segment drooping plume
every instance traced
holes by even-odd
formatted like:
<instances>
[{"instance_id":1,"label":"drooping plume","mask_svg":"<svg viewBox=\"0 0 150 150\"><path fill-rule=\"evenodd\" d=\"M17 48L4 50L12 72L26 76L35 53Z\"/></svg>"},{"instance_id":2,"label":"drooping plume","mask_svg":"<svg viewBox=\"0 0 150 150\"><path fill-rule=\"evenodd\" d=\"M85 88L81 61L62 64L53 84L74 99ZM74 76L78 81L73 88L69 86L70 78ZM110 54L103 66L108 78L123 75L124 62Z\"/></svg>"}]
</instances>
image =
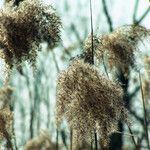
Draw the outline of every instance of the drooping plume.
<instances>
[{"instance_id":1,"label":"drooping plume","mask_svg":"<svg viewBox=\"0 0 150 150\"><path fill-rule=\"evenodd\" d=\"M119 119L126 121L127 119L127 111L124 106L123 101L123 93L122 89L120 85L109 80L104 77L106 76L101 75L97 69L97 68L81 60L74 60L67 70L61 72L58 77L57 94L57 124L59 125L61 122L63 117L65 117L69 123L70 127L73 129L74 137L77 140L86 141L89 137L90 139L92 134L94 130L108 143L108 138L111 133L117 131L117 124Z\"/></svg>"},{"instance_id":2,"label":"drooping plume","mask_svg":"<svg viewBox=\"0 0 150 150\"><path fill-rule=\"evenodd\" d=\"M138 43L143 41L143 40L145 37L150 35L150 31L145 28L145 27L137 25L124 25L126 26L122 26L114 30L112 33L104 35L101 38L101 44L99 45L99 49L96 50L102 49L101 50L105 51L108 62L111 69L114 66L118 68L119 69L123 70L128 67L130 66L133 67L135 66L135 52L138 51ZM98 54L98 59L101 59L101 52L99 56Z\"/></svg>"},{"instance_id":3,"label":"drooping plume","mask_svg":"<svg viewBox=\"0 0 150 150\"><path fill-rule=\"evenodd\" d=\"M44 41L48 43L48 45L51 49L55 47L59 41L60 39L60 34L61 22L59 17L57 16L55 11L51 6L43 4L40 0L24 0L24 1L20 3L18 7L14 7L12 2L9 3L1 10L0 15L0 47L1 53L3 53L2 57L5 61L8 68L8 69L12 69L13 66L18 65L19 65L26 60L29 61L34 67L36 59L38 50L40 43Z\"/></svg>"}]
</instances>

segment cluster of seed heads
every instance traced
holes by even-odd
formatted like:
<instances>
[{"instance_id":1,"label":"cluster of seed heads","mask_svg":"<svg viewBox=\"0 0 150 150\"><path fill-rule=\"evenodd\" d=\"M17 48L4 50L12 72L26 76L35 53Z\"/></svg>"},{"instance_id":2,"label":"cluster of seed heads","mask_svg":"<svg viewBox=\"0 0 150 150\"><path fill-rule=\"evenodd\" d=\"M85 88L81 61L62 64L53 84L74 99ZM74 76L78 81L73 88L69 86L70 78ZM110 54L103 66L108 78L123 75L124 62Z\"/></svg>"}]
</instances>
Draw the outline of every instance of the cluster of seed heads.
<instances>
[{"instance_id":1,"label":"cluster of seed heads","mask_svg":"<svg viewBox=\"0 0 150 150\"><path fill-rule=\"evenodd\" d=\"M0 56L5 60L7 67L7 69L12 69L13 66L18 66L22 64L22 62L26 61L26 60L30 62L34 67L35 65L36 59L39 48L40 43L44 41L47 42L50 49L54 48L56 46L60 39L60 33L61 23L60 19L56 14L55 10L51 7L53 6L43 4L40 0L25 0L21 2L20 2L18 7L14 7L13 3L11 2L6 5L5 6L0 12L0 48L1 54Z\"/></svg>"},{"instance_id":2,"label":"cluster of seed heads","mask_svg":"<svg viewBox=\"0 0 150 150\"><path fill-rule=\"evenodd\" d=\"M117 83L115 83L105 78L105 76L100 73L97 68L90 64L86 63L82 60L76 59L78 60L74 60L67 70L61 72L58 77L57 92L57 122L58 126L61 122L64 115L70 126L73 130L75 141L84 141L91 138L93 131L95 131L104 139L107 144L109 135L117 130L117 126L118 120L123 119L121 120L127 121L127 111L124 106L123 101L123 92L121 86Z\"/></svg>"}]
</instances>

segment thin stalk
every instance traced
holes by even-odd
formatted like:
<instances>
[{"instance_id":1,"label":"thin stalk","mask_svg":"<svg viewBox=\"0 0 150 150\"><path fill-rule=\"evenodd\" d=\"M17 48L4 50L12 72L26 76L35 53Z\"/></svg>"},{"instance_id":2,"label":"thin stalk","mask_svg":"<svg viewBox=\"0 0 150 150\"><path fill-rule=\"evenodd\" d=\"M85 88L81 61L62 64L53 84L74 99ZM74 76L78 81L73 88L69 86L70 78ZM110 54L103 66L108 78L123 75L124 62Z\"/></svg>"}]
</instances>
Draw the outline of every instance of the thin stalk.
<instances>
[{"instance_id":1,"label":"thin stalk","mask_svg":"<svg viewBox=\"0 0 150 150\"><path fill-rule=\"evenodd\" d=\"M70 133L70 150L72 150L73 146L73 130L71 128Z\"/></svg>"},{"instance_id":2,"label":"thin stalk","mask_svg":"<svg viewBox=\"0 0 150 150\"><path fill-rule=\"evenodd\" d=\"M94 135L95 139L95 150L98 150L98 143L97 140L98 142L97 137L97 133L95 131Z\"/></svg>"},{"instance_id":3,"label":"thin stalk","mask_svg":"<svg viewBox=\"0 0 150 150\"><path fill-rule=\"evenodd\" d=\"M59 140L59 132L57 127L56 132L56 150L59 150L59 142L58 144Z\"/></svg>"},{"instance_id":4,"label":"thin stalk","mask_svg":"<svg viewBox=\"0 0 150 150\"><path fill-rule=\"evenodd\" d=\"M90 0L90 14L91 28L91 37L92 49L91 56L92 58L91 57L90 63L94 65L94 49L93 36L93 21L92 8L92 0ZM97 134L95 130L94 130L95 144L95 150L98 150L97 135Z\"/></svg>"},{"instance_id":5,"label":"thin stalk","mask_svg":"<svg viewBox=\"0 0 150 150\"><path fill-rule=\"evenodd\" d=\"M140 24L143 20L148 14L150 11L150 5L145 12L143 14L138 21L135 22L135 24Z\"/></svg>"},{"instance_id":6,"label":"thin stalk","mask_svg":"<svg viewBox=\"0 0 150 150\"><path fill-rule=\"evenodd\" d=\"M56 56L53 50L52 53L52 54L54 62L57 72L58 74L60 71L57 60L56 61Z\"/></svg>"},{"instance_id":7,"label":"thin stalk","mask_svg":"<svg viewBox=\"0 0 150 150\"><path fill-rule=\"evenodd\" d=\"M93 141L91 136L91 150L93 150Z\"/></svg>"},{"instance_id":8,"label":"thin stalk","mask_svg":"<svg viewBox=\"0 0 150 150\"><path fill-rule=\"evenodd\" d=\"M138 8L139 2L139 0L136 0L134 8L133 18L133 22L136 23L136 17Z\"/></svg>"},{"instance_id":9,"label":"thin stalk","mask_svg":"<svg viewBox=\"0 0 150 150\"><path fill-rule=\"evenodd\" d=\"M92 51L91 55L92 53L91 64L94 64L94 50L93 37L93 21L92 8L92 0L90 0L90 14L91 28L91 39L92 47Z\"/></svg>"},{"instance_id":10,"label":"thin stalk","mask_svg":"<svg viewBox=\"0 0 150 150\"><path fill-rule=\"evenodd\" d=\"M137 150L137 146L138 147L135 140L132 130L128 124L127 124L129 131L131 135L132 140L136 150Z\"/></svg>"},{"instance_id":11,"label":"thin stalk","mask_svg":"<svg viewBox=\"0 0 150 150\"><path fill-rule=\"evenodd\" d=\"M145 103L144 94L143 89L141 75L139 71L140 88L141 88L142 100L143 107L144 113L144 125L146 137L147 141L146 139L148 148L150 150L150 145L149 140L148 129L147 116L146 108Z\"/></svg>"},{"instance_id":12,"label":"thin stalk","mask_svg":"<svg viewBox=\"0 0 150 150\"><path fill-rule=\"evenodd\" d=\"M109 27L109 31L112 32L113 30L113 25L111 17L108 11L107 5L106 4L106 0L102 0L103 8L105 15L106 16Z\"/></svg>"}]
</instances>

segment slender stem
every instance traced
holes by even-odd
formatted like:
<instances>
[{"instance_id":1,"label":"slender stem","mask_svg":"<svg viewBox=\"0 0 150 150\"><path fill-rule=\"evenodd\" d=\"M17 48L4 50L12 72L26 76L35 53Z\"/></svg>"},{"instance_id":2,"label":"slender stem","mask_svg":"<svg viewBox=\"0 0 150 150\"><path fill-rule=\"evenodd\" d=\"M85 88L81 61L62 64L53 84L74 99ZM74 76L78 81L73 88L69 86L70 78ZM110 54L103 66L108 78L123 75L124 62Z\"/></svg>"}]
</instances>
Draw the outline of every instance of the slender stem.
<instances>
[{"instance_id":1,"label":"slender stem","mask_svg":"<svg viewBox=\"0 0 150 150\"><path fill-rule=\"evenodd\" d=\"M73 146L73 139L72 141L73 137L73 130L71 128L70 133L70 150L72 150Z\"/></svg>"},{"instance_id":2,"label":"slender stem","mask_svg":"<svg viewBox=\"0 0 150 150\"><path fill-rule=\"evenodd\" d=\"M93 141L91 136L91 150L93 150Z\"/></svg>"},{"instance_id":3,"label":"slender stem","mask_svg":"<svg viewBox=\"0 0 150 150\"><path fill-rule=\"evenodd\" d=\"M98 150L98 143L97 140L98 142L97 138L97 134L98 133L94 132L95 142L95 150Z\"/></svg>"},{"instance_id":4,"label":"slender stem","mask_svg":"<svg viewBox=\"0 0 150 150\"><path fill-rule=\"evenodd\" d=\"M109 13L108 14L108 9L106 4L106 0L102 0L103 8L105 14L108 22L109 27L109 31L112 32L113 30L113 25L112 20Z\"/></svg>"},{"instance_id":5,"label":"slender stem","mask_svg":"<svg viewBox=\"0 0 150 150\"><path fill-rule=\"evenodd\" d=\"M92 50L92 54L91 63L94 64L94 50L93 37L93 22L92 9L92 0L90 0L90 14L91 28L91 36Z\"/></svg>"},{"instance_id":6,"label":"slender stem","mask_svg":"<svg viewBox=\"0 0 150 150\"><path fill-rule=\"evenodd\" d=\"M92 0L90 0L90 14L91 28L91 36L92 50L92 54L91 52L92 56L90 57L92 57L90 61L90 63L94 65L94 50L93 37L93 22L92 9ZM98 150L97 138L97 134L95 130L94 130L95 144L95 150Z\"/></svg>"},{"instance_id":7,"label":"slender stem","mask_svg":"<svg viewBox=\"0 0 150 150\"><path fill-rule=\"evenodd\" d=\"M139 0L136 0L134 8L133 18L133 22L136 23L136 17L138 8L139 2Z\"/></svg>"},{"instance_id":8,"label":"slender stem","mask_svg":"<svg viewBox=\"0 0 150 150\"><path fill-rule=\"evenodd\" d=\"M142 81L140 71L139 73L140 87L141 89L142 99L144 114L144 125L147 142L148 148L150 150L149 137L148 133L148 129L147 116L146 108L145 103L144 94L142 85Z\"/></svg>"},{"instance_id":9,"label":"slender stem","mask_svg":"<svg viewBox=\"0 0 150 150\"><path fill-rule=\"evenodd\" d=\"M60 149L59 148L59 142L58 144L59 136L59 132L57 127L56 132L56 150Z\"/></svg>"},{"instance_id":10,"label":"slender stem","mask_svg":"<svg viewBox=\"0 0 150 150\"><path fill-rule=\"evenodd\" d=\"M132 136L131 137L134 144L136 150L137 150L137 146L138 147L136 143L135 138L134 138L132 130L128 124L127 124L129 131Z\"/></svg>"},{"instance_id":11,"label":"slender stem","mask_svg":"<svg viewBox=\"0 0 150 150\"><path fill-rule=\"evenodd\" d=\"M61 72L60 71L57 60L56 61L56 56L53 50L52 53L52 54L54 62L56 67L57 73Z\"/></svg>"},{"instance_id":12,"label":"slender stem","mask_svg":"<svg viewBox=\"0 0 150 150\"><path fill-rule=\"evenodd\" d=\"M147 8L147 9L143 14L138 21L135 22L135 24L140 24L150 11L150 7Z\"/></svg>"}]
</instances>

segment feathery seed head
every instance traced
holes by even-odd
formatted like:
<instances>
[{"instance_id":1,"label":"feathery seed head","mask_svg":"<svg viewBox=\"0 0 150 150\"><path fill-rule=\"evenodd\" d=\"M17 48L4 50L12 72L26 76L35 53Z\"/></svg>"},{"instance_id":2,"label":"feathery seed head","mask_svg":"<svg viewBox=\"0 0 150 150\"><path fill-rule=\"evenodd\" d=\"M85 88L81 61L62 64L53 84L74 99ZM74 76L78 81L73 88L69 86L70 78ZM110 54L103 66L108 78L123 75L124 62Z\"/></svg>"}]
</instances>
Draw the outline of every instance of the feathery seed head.
<instances>
[{"instance_id":1,"label":"feathery seed head","mask_svg":"<svg viewBox=\"0 0 150 150\"><path fill-rule=\"evenodd\" d=\"M3 56L7 65L10 66L10 70L14 65L20 65L23 61L27 60L33 64L31 65L35 65L35 63L37 55L38 48L41 42L46 41L48 44L50 48L54 48L56 46L60 39L60 33L61 23L60 18L56 15L55 11L51 6L45 5L39 0L24 0L24 1L20 3L18 7L13 7L13 5L8 4L5 8L1 10L0 15L0 46L4 55Z\"/></svg>"},{"instance_id":2,"label":"feathery seed head","mask_svg":"<svg viewBox=\"0 0 150 150\"><path fill-rule=\"evenodd\" d=\"M143 27L144 26L134 25L126 25L121 27L120 27L113 31L112 33L104 35L101 38L101 43L103 43L99 45L99 49L105 50L107 55L110 67L111 68L114 66L118 68L119 69L124 70L124 68L126 68L130 66L133 67L135 66L135 60L134 55L135 53L138 49L138 42L142 41L146 36L150 35L150 31ZM102 55L98 55L98 59L100 59Z\"/></svg>"},{"instance_id":3,"label":"feathery seed head","mask_svg":"<svg viewBox=\"0 0 150 150\"><path fill-rule=\"evenodd\" d=\"M57 115L56 119L58 126L62 120L63 116L65 116L70 126L73 130L76 140L87 140L88 136L90 139L94 129L96 130L102 138L103 137L107 142L109 135L117 130L117 123L119 119L127 120L127 112L122 101L123 93L121 86L107 79L102 75L98 71L95 67L87 63L82 60L74 60L68 69L59 74L58 80L57 91Z\"/></svg>"}]
</instances>

